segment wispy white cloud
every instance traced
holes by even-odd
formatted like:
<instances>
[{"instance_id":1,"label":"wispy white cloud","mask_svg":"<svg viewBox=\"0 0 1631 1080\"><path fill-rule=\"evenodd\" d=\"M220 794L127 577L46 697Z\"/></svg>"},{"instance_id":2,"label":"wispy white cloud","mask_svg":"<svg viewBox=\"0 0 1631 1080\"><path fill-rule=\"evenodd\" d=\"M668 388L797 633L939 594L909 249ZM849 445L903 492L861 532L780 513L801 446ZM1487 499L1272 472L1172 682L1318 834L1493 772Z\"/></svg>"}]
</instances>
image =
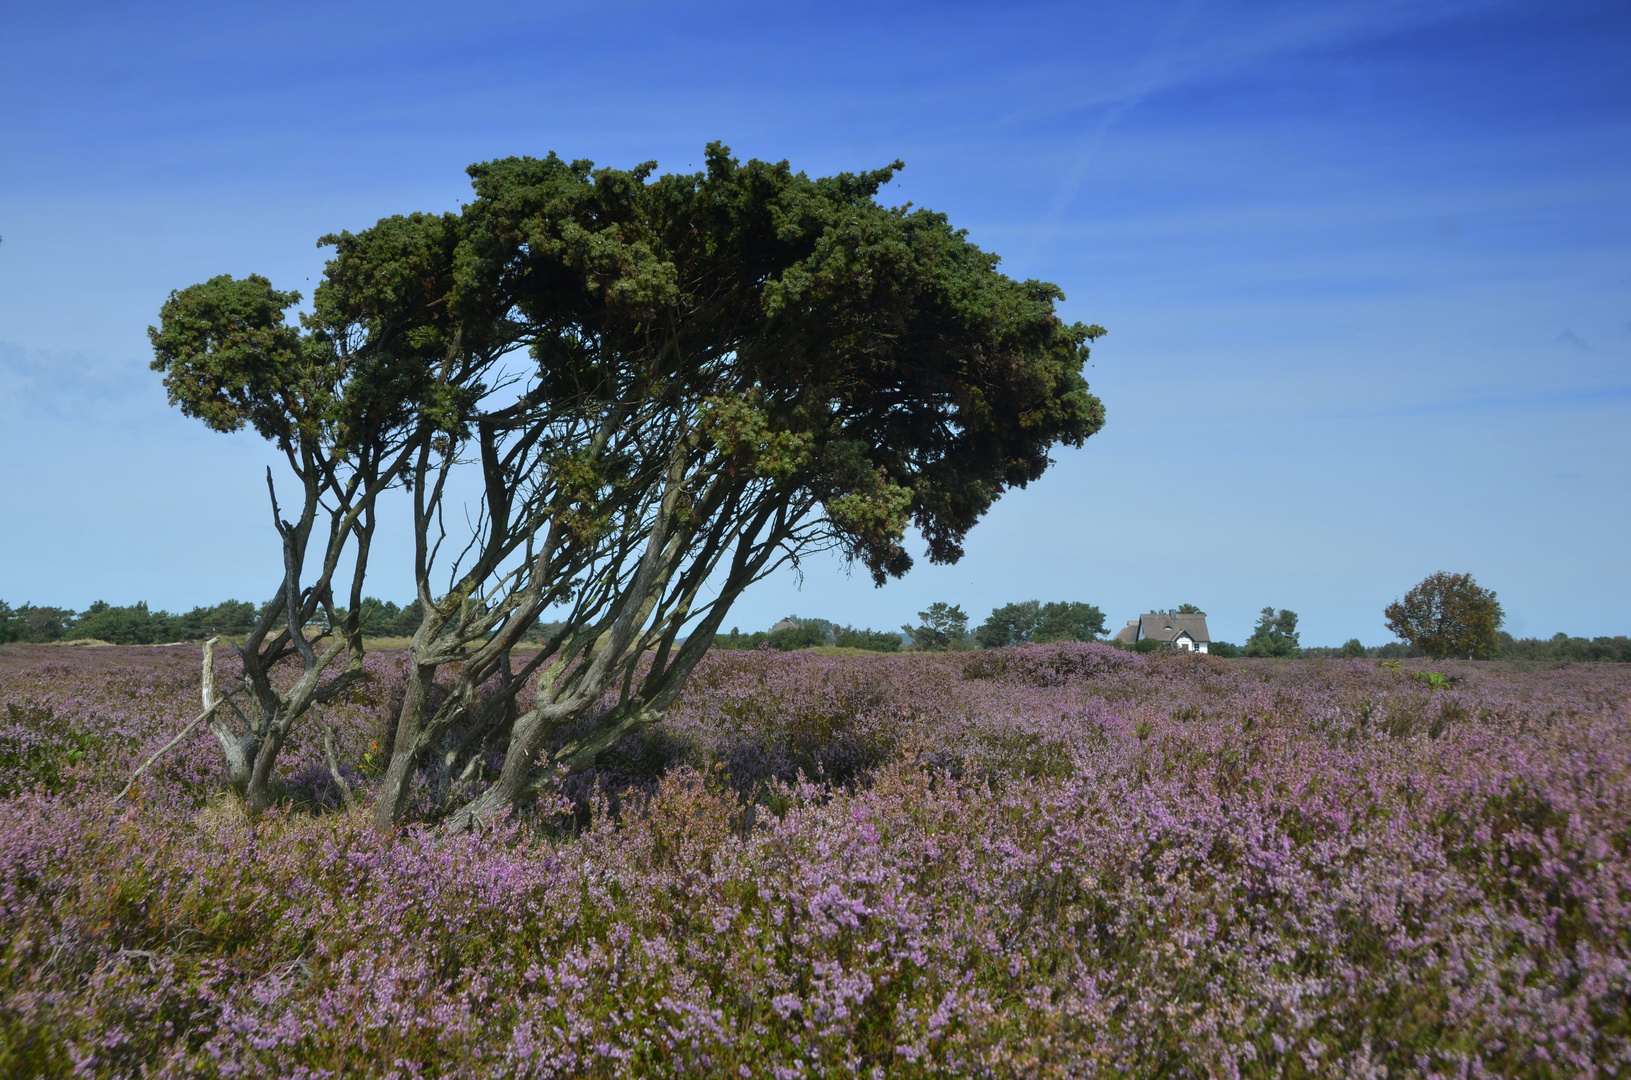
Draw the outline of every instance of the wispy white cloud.
<instances>
[{"instance_id":1,"label":"wispy white cloud","mask_svg":"<svg viewBox=\"0 0 1631 1080\"><path fill-rule=\"evenodd\" d=\"M1519 413L1527 415L1598 408L1622 408L1631 402L1631 383L1547 390L1543 389L1512 390L1501 393L1426 401L1388 409L1330 414L1330 419L1364 419L1439 416L1492 413Z\"/></svg>"},{"instance_id":2,"label":"wispy white cloud","mask_svg":"<svg viewBox=\"0 0 1631 1080\"><path fill-rule=\"evenodd\" d=\"M0 341L0 400L33 412L72 415L88 409L136 403L151 405L157 380L143 364L112 362L82 351L30 349Z\"/></svg>"},{"instance_id":3,"label":"wispy white cloud","mask_svg":"<svg viewBox=\"0 0 1631 1080\"><path fill-rule=\"evenodd\" d=\"M1436 2L1356 2L1313 4L1292 3L1237 5L1180 0L1164 17L1145 5L1138 8L1138 25L1155 28L1154 39L1138 59L1118 64L1098 54L1069 73L1056 72L1055 93L1042 100L1051 101L1053 114L1139 100L1162 91L1261 66L1275 58L1336 44L1357 44L1376 37L1419 29L1452 19L1508 5L1495 0L1440 0ZM1136 45L1136 41L1116 42L1121 49Z\"/></svg>"}]
</instances>

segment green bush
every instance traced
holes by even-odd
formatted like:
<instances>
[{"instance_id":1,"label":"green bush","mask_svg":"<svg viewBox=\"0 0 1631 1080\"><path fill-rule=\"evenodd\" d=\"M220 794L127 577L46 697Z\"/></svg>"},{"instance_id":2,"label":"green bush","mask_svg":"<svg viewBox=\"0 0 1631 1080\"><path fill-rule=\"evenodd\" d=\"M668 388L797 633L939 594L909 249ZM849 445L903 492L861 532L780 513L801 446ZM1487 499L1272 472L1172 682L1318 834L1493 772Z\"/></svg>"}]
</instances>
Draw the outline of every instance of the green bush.
<instances>
[{"instance_id":1,"label":"green bush","mask_svg":"<svg viewBox=\"0 0 1631 1080\"><path fill-rule=\"evenodd\" d=\"M1253 657L1296 658L1300 653L1297 625L1298 617L1295 612L1283 609L1277 612L1271 607L1264 607L1252 634L1242 651L1243 656Z\"/></svg>"},{"instance_id":2,"label":"green bush","mask_svg":"<svg viewBox=\"0 0 1631 1080\"><path fill-rule=\"evenodd\" d=\"M836 628L834 635L834 644L841 647L883 652L898 652L902 645L901 636L897 633L845 626Z\"/></svg>"},{"instance_id":3,"label":"green bush","mask_svg":"<svg viewBox=\"0 0 1631 1080\"><path fill-rule=\"evenodd\" d=\"M739 629L733 627L729 634L716 634L713 647L722 650L747 650L756 649L764 644L768 635L763 631L758 631L747 634L740 633Z\"/></svg>"},{"instance_id":4,"label":"green bush","mask_svg":"<svg viewBox=\"0 0 1631 1080\"><path fill-rule=\"evenodd\" d=\"M750 650L764 647L785 652L802 650L834 643L835 633L834 624L824 619L802 619L795 616L783 621L794 623L769 631L757 631L743 635L738 628L733 628L729 634L715 634L713 648L723 650Z\"/></svg>"},{"instance_id":5,"label":"green bush","mask_svg":"<svg viewBox=\"0 0 1631 1080\"><path fill-rule=\"evenodd\" d=\"M787 652L811 648L829 643L827 635L817 626L802 626L786 627L770 632L766 637L764 643L774 650Z\"/></svg>"}]
</instances>

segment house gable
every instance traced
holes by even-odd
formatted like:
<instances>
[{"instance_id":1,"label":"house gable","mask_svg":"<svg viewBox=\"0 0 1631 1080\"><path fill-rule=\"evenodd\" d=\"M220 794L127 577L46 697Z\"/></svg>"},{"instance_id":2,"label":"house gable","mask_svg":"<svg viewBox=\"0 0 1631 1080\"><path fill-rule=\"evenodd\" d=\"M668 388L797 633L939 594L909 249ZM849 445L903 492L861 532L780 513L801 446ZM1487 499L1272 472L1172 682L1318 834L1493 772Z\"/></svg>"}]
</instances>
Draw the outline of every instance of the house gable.
<instances>
[{"instance_id":1,"label":"house gable","mask_svg":"<svg viewBox=\"0 0 1631 1080\"><path fill-rule=\"evenodd\" d=\"M1177 645L1182 648L1206 653L1210 640L1205 614L1201 613L1150 612L1132 620L1114 635L1114 639L1129 645L1145 639L1152 639Z\"/></svg>"}]
</instances>

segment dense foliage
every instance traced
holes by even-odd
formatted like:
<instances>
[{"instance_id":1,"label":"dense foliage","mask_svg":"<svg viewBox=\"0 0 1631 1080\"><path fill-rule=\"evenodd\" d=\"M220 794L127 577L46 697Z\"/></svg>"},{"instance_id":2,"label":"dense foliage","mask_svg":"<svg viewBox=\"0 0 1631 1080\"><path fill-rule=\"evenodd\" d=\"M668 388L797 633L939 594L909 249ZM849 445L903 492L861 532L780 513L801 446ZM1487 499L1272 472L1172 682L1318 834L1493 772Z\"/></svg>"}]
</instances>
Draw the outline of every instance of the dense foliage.
<instances>
[{"instance_id":1,"label":"dense foliage","mask_svg":"<svg viewBox=\"0 0 1631 1080\"><path fill-rule=\"evenodd\" d=\"M792 651L828 646L880 652L895 652L901 649L903 643L901 634L835 624L825 619L790 616L769 631L756 631L745 634L733 627L731 633L715 635L714 649L733 650L766 648L777 651Z\"/></svg>"},{"instance_id":2,"label":"dense foliage","mask_svg":"<svg viewBox=\"0 0 1631 1080\"><path fill-rule=\"evenodd\" d=\"M1454 656L1470 659L1489 659L1499 654L1500 644L1497 634L1503 620L1503 612L1494 591L1480 587L1470 575L1439 572L1430 575L1406 593L1402 599L1387 606L1384 612L1388 627L1400 638L1429 657L1439 658Z\"/></svg>"},{"instance_id":3,"label":"dense foliage","mask_svg":"<svg viewBox=\"0 0 1631 1080\"><path fill-rule=\"evenodd\" d=\"M834 644L839 647L882 652L896 652L901 650L903 644L902 635L897 632L857 628L850 626L835 627Z\"/></svg>"},{"instance_id":4,"label":"dense foliage","mask_svg":"<svg viewBox=\"0 0 1631 1080\"><path fill-rule=\"evenodd\" d=\"M1261 612L1253 633L1242 648L1241 654L1248 657L1294 657L1299 654L1300 646L1297 628L1298 617L1295 612L1283 609L1277 611L1271 607L1264 607Z\"/></svg>"},{"instance_id":5,"label":"dense foliage","mask_svg":"<svg viewBox=\"0 0 1631 1080\"><path fill-rule=\"evenodd\" d=\"M1104 633L1105 615L1096 606L1079 602L1042 602L1032 600L1000 606L974 632L975 641L983 648L998 648L1034 642L1043 643L1058 641L1093 641Z\"/></svg>"},{"instance_id":6,"label":"dense foliage","mask_svg":"<svg viewBox=\"0 0 1631 1080\"><path fill-rule=\"evenodd\" d=\"M942 651L967 647L971 641L968 629L968 616L959 605L950 605L940 600L931 604L927 610L918 612L919 624L915 626L908 624L902 625L902 630L910 639L917 650Z\"/></svg>"},{"instance_id":7,"label":"dense foliage","mask_svg":"<svg viewBox=\"0 0 1631 1080\"><path fill-rule=\"evenodd\" d=\"M43 643L59 641L95 640L118 645L142 645L203 640L214 635L240 639L249 633L269 605L230 600L211 606L200 606L179 614L150 609L145 600L125 607L98 601L83 611L23 604L15 608L0 600L0 642ZM407 637L419 626L420 614L417 600L405 607L369 596L360 604L362 632L371 637Z\"/></svg>"},{"instance_id":8,"label":"dense foliage","mask_svg":"<svg viewBox=\"0 0 1631 1080\"><path fill-rule=\"evenodd\" d=\"M733 650L766 648L778 651L794 651L833 644L833 635L829 629L815 626L794 625L781 627L768 631L759 631L743 634L735 629L729 634L720 634L715 636L714 649Z\"/></svg>"},{"instance_id":9,"label":"dense foliage","mask_svg":"<svg viewBox=\"0 0 1631 1080\"><path fill-rule=\"evenodd\" d=\"M1604 662L1631 663L1631 636L1600 636L1595 638L1573 637L1561 632L1548 639L1515 639L1504 633L1500 634L1500 655L1505 658L1546 662Z\"/></svg>"},{"instance_id":10,"label":"dense foliage","mask_svg":"<svg viewBox=\"0 0 1631 1080\"><path fill-rule=\"evenodd\" d=\"M296 729L279 776L284 807L250 823L218 789L219 759L202 733L162 760L126 805L106 798L197 709L197 650L0 649L0 1074L20 1076L630 1076L663 1075L1314 1076L1611 1076L1631 1070L1631 672L1604 664L1542 671L1451 661L1430 672L1359 661L1241 661L1078 644L874 658L738 652L708 657L667 721L614 749L597 769L480 837L450 838L413 827L382 835L366 824L380 738L403 680L400 655L372 655L352 697L329 707L343 773L364 805L347 814L310 729Z\"/></svg>"},{"instance_id":11,"label":"dense foliage","mask_svg":"<svg viewBox=\"0 0 1631 1080\"><path fill-rule=\"evenodd\" d=\"M23 604L14 609L0 600L0 643L12 641L34 643L95 639L115 644L148 644L201 640L216 634L227 636L247 634L262 609L248 602L229 600L210 607L196 607L180 615L152 609L143 601L130 606L115 606L99 600L82 612Z\"/></svg>"}]
</instances>

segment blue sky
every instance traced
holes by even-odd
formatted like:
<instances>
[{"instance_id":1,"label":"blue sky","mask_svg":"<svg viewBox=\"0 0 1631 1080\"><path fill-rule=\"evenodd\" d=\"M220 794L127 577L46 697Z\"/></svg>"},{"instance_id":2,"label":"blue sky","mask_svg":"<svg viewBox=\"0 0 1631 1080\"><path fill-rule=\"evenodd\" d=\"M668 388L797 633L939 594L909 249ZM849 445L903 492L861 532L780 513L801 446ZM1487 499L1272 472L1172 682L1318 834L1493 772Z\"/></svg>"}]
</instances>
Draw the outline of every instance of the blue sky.
<instances>
[{"instance_id":1,"label":"blue sky","mask_svg":"<svg viewBox=\"0 0 1631 1080\"><path fill-rule=\"evenodd\" d=\"M1388 640L1380 609L1430 571L1467 571L1498 592L1517 635L1631 633L1631 64L1631 8L1622 3L604 4L8 5L0 32L0 599L82 607L97 598L180 609L233 596L259 598L276 584L276 552L258 477L274 456L253 435L215 436L169 409L148 363L145 329L169 291L226 271L308 291L323 266L315 237L392 213L457 207L471 161L543 152L686 171L709 139L816 174L907 161L887 197L945 211L1013 275L1059 282L1068 315L1109 328L1086 375L1108 410L1107 428L1029 489L1008 494L972 535L962 564L918 569L880 590L824 558L755 588L728 621L753 629L791 612L892 628L935 599L959 603L976 618L1012 599L1096 602L1115 626L1143 611L1194 601L1210 613L1214 636L1242 641L1263 604L1299 611L1306 643ZM376 559L379 595L411 596L402 544Z\"/></svg>"}]
</instances>

